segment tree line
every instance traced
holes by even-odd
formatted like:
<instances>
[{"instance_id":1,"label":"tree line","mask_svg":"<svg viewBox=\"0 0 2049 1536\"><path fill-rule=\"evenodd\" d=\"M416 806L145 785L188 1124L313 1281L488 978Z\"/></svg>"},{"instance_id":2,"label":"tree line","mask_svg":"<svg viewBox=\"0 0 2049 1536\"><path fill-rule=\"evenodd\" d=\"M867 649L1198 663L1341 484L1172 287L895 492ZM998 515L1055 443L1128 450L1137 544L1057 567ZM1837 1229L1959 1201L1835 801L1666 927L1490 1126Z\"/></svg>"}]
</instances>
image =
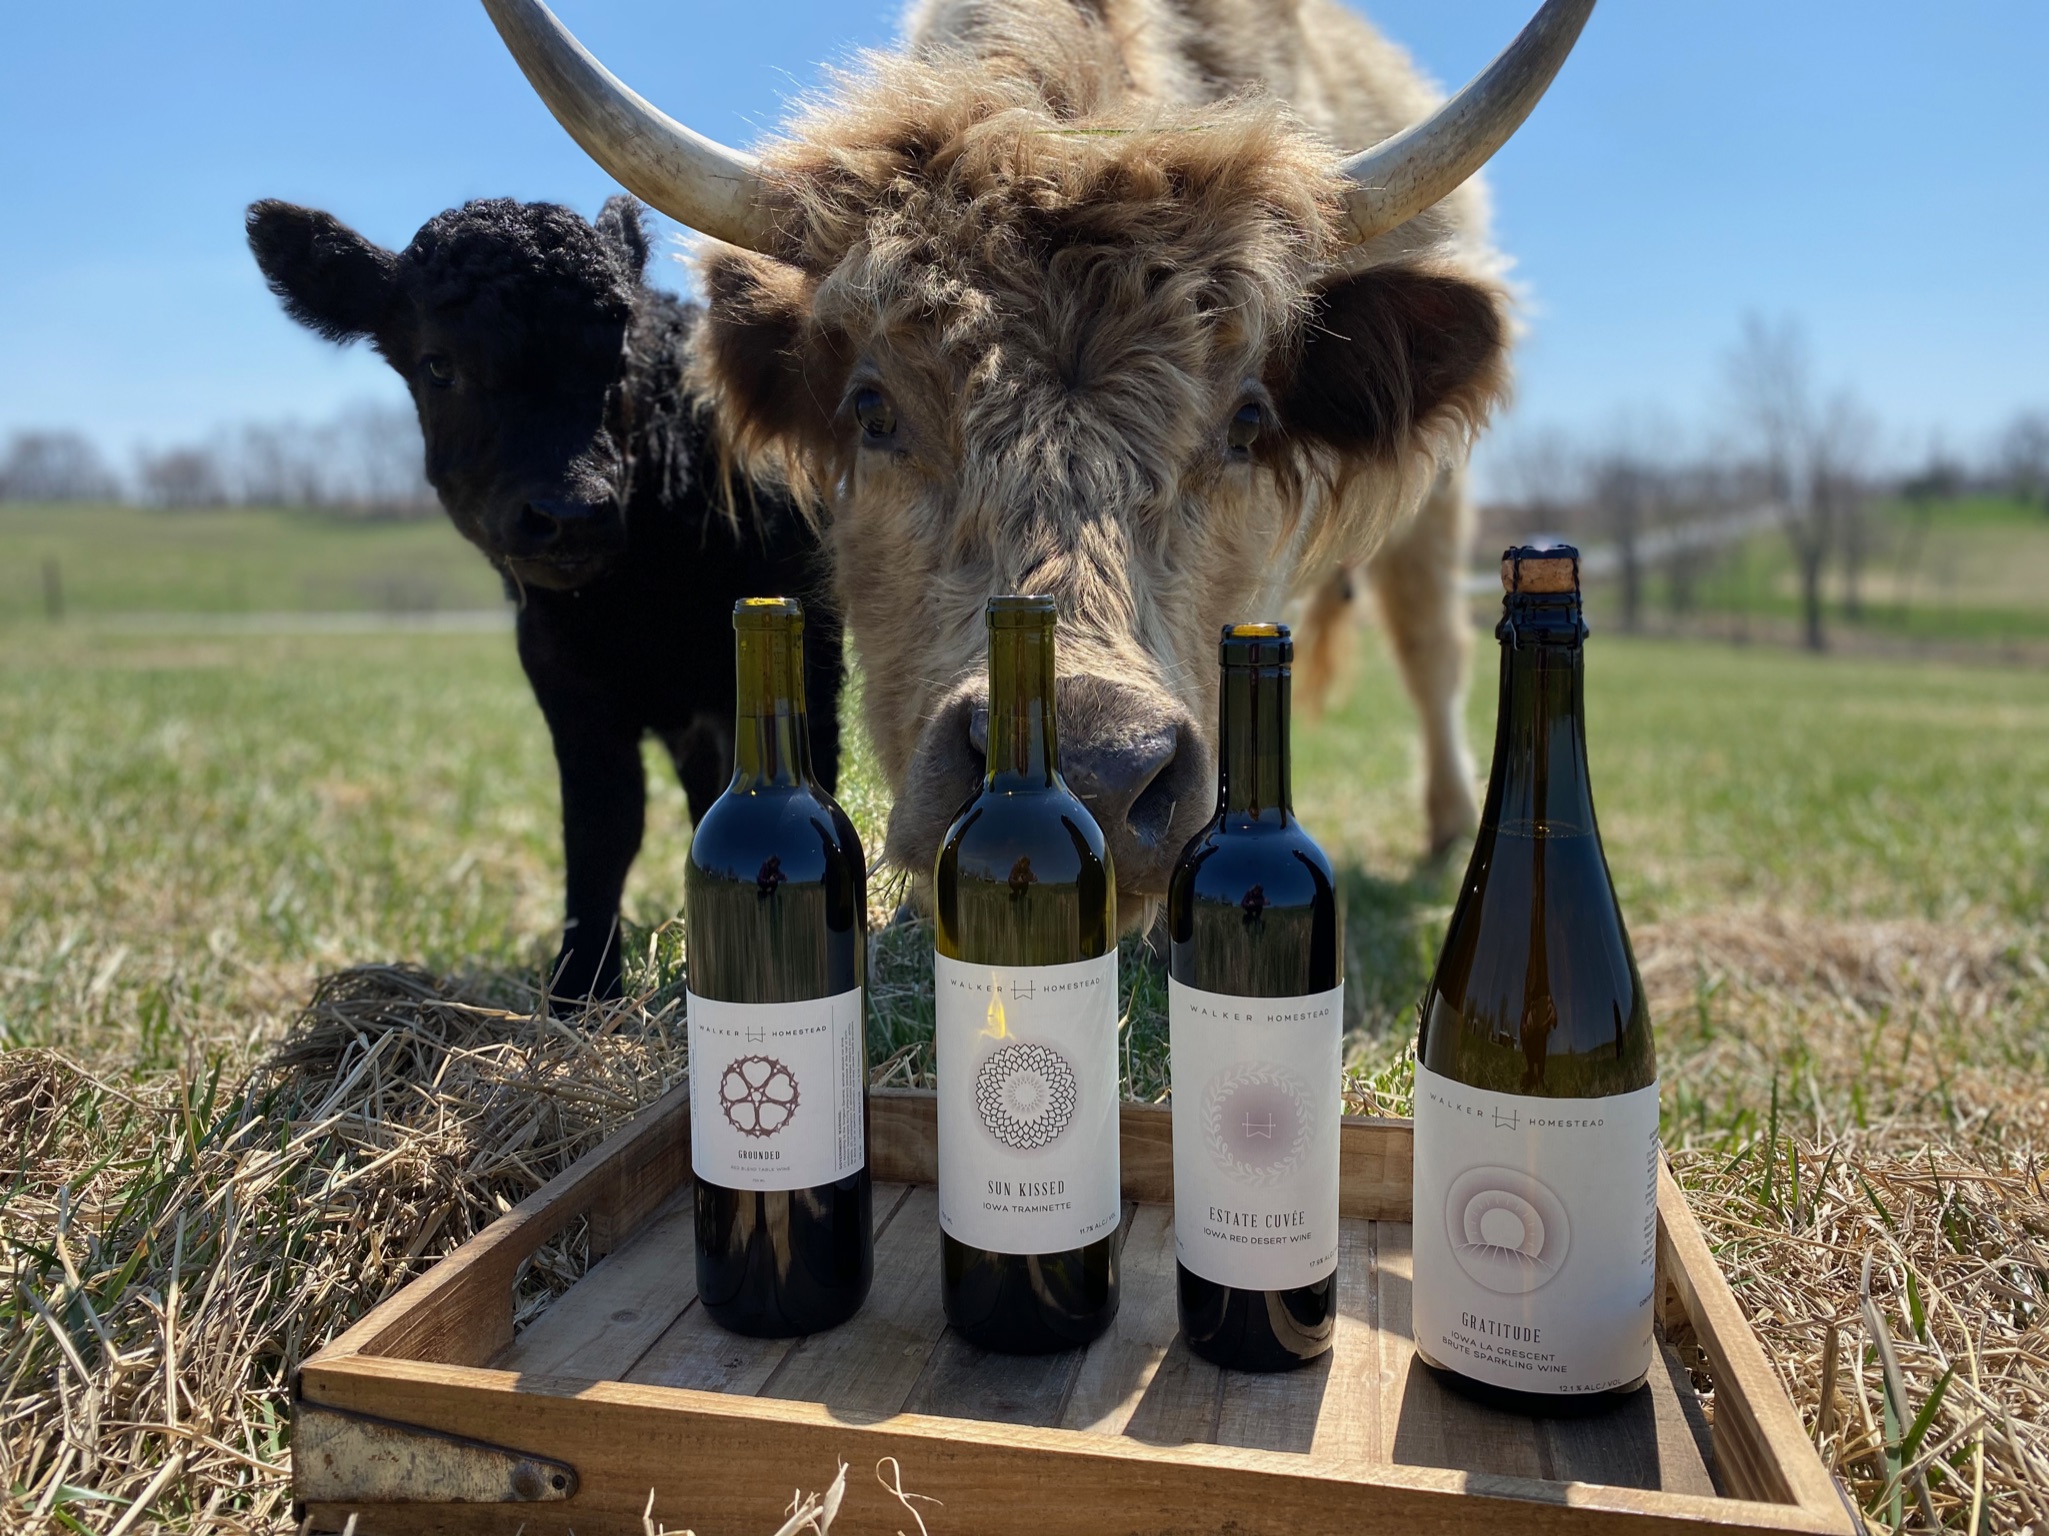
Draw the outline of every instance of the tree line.
<instances>
[{"instance_id":1,"label":"tree line","mask_svg":"<svg viewBox=\"0 0 2049 1536\"><path fill-rule=\"evenodd\" d=\"M326 422L249 422L195 442L137 449L121 468L87 434L69 430L17 430L0 449L0 502L73 503L123 502L172 510L232 506L304 508L362 518L408 518L434 515L437 503L424 475L422 440L413 407L365 402L346 408Z\"/></svg>"},{"instance_id":2,"label":"tree line","mask_svg":"<svg viewBox=\"0 0 2049 1536\"><path fill-rule=\"evenodd\" d=\"M1676 447L1683 434L1668 421L1629 419L1591 447L1554 433L1523 437L1497 461L1491 529L1516 537L1551 534L1575 537L1595 550L1594 575L1616 579L1620 627L1641 629L1653 583L1660 581L1675 619L1690 613L1718 550L1774 529L1785 539L1797 579L1802 640L1812 650L1827 647L1827 597L1832 585L1847 619L1865 617L1866 581L1882 532L1875 510L1884 501L1905 508L1904 527L1891 528L1896 585L1912 582L1936 507L1967 493L1999 494L2049 511L2049 409L2017 412L1974 463L1938 447L1910 465L1889 450L1879 420L1851 387L1823 389L1798 323L1751 317L1725 361L1726 416L1710 445L1690 452Z\"/></svg>"}]
</instances>

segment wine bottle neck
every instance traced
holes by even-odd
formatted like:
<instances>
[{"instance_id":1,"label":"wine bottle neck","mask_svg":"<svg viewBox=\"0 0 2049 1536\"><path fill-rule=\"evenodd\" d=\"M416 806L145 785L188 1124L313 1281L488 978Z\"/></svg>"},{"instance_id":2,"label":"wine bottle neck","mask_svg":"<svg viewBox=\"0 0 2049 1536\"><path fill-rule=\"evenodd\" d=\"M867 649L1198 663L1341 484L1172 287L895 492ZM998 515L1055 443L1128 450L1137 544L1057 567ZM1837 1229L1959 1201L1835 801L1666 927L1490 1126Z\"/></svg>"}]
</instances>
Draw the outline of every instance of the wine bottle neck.
<instances>
[{"instance_id":1,"label":"wine bottle neck","mask_svg":"<svg viewBox=\"0 0 2049 1536\"><path fill-rule=\"evenodd\" d=\"M1287 824L1292 812L1291 798L1289 729L1291 682L1287 666L1225 664L1222 674L1219 756L1219 812L1228 823Z\"/></svg>"},{"instance_id":2,"label":"wine bottle neck","mask_svg":"<svg viewBox=\"0 0 2049 1536\"><path fill-rule=\"evenodd\" d=\"M1044 623L991 624L988 634L990 678L986 778L988 788L1010 791L1052 787L1058 774L1054 632L1050 614Z\"/></svg>"},{"instance_id":3,"label":"wine bottle neck","mask_svg":"<svg viewBox=\"0 0 2049 1536\"><path fill-rule=\"evenodd\" d=\"M801 619L776 614L772 621L742 625L736 629L737 698L732 789L739 792L769 788L794 788L811 784L812 776L805 694Z\"/></svg>"},{"instance_id":4,"label":"wine bottle neck","mask_svg":"<svg viewBox=\"0 0 2049 1536\"><path fill-rule=\"evenodd\" d=\"M1536 611L1511 599L1498 633L1503 641L1495 753L1482 825L1490 829L1525 836L1557 837L1594 834L1595 824L1585 744L1581 626L1575 601L1569 616Z\"/></svg>"}]
</instances>

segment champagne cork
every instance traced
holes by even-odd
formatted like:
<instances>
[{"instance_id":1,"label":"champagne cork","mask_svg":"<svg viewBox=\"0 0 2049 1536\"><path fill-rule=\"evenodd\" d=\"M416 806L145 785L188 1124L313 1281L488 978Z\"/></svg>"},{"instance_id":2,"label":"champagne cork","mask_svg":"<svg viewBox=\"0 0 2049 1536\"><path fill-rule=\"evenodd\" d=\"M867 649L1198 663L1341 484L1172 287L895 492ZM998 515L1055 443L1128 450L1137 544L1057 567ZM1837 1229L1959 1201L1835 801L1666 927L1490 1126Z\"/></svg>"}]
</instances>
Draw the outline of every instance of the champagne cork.
<instances>
[{"instance_id":1,"label":"champagne cork","mask_svg":"<svg viewBox=\"0 0 2049 1536\"><path fill-rule=\"evenodd\" d=\"M1501 565L1501 578L1504 591L1510 593L1549 594L1571 594L1579 591L1579 551L1570 545L1551 545L1543 547L1521 546L1504 551Z\"/></svg>"}]
</instances>

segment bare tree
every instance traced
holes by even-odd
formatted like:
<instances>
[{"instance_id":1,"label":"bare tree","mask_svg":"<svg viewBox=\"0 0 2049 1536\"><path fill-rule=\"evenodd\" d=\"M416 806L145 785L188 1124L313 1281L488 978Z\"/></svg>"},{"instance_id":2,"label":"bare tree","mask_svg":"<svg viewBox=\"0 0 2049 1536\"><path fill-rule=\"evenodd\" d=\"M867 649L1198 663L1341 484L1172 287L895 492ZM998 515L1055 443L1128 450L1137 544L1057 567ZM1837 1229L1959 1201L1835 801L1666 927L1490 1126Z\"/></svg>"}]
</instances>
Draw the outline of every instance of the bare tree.
<instances>
[{"instance_id":1,"label":"bare tree","mask_svg":"<svg viewBox=\"0 0 2049 1536\"><path fill-rule=\"evenodd\" d=\"M1621 604L1620 627L1626 632L1638 632L1642 626L1642 601L1644 580L1643 537L1651 523L1658 495L1657 472L1626 449L1605 455L1594 464L1589 475L1592 506L1596 521L1616 552Z\"/></svg>"},{"instance_id":2,"label":"bare tree","mask_svg":"<svg viewBox=\"0 0 2049 1536\"><path fill-rule=\"evenodd\" d=\"M2024 502L2039 503L2049 511L2049 410L2018 413L2002 434L1999 450L2000 473L2010 493Z\"/></svg>"},{"instance_id":3,"label":"bare tree","mask_svg":"<svg viewBox=\"0 0 2049 1536\"><path fill-rule=\"evenodd\" d=\"M1504 445L1494 460L1494 477L1499 492L1492 510L1495 530L1506 537L1520 539L1576 533L1584 499L1585 468L1582 455L1565 435L1553 429L1522 433Z\"/></svg>"},{"instance_id":4,"label":"bare tree","mask_svg":"<svg viewBox=\"0 0 2049 1536\"><path fill-rule=\"evenodd\" d=\"M1837 393L1816 419L1808 451L1809 497L1835 535L1843 581L1845 617L1854 622L1863 618L1861 576L1870 551L1871 537L1869 466L1872 462L1877 434L1876 419L1849 390Z\"/></svg>"},{"instance_id":5,"label":"bare tree","mask_svg":"<svg viewBox=\"0 0 2049 1536\"><path fill-rule=\"evenodd\" d=\"M1782 509L1782 524L1797 563L1806 646L1816 652L1826 648L1822 577L1835 540L1837 497L1816 495L1815 453L1820 426L1806 336L1795 322L1786 319L1773 326L1754 314L1745 319L1742 339L1728 360L1728 380L1739 423L1754 450L1770 494Z\"/></svg>"},{"instance_id":6,"label":"bare tree","mask_svg":"<svg viewBox=\"0 0 2049 1536\"><path fill-rule=\"evenodd\" d=\"M14 433L0 462L0 502L80 502L117 500L120 487L95 446L80 433L68 431L27 431Z\"/></svg>"},{"instance_id":7,"label":"bare tree","mask_svg":"<svg viewBox=\"0 0 2049 1536\"><path fill-rule=\"evenodd\" d=\"M138 457L138 479L146 502L159 507L182 509L222 506L228 502L225 477L217 454L207 447L186 447L157 452L142 452Z\"/></svg>"}]
</instances>

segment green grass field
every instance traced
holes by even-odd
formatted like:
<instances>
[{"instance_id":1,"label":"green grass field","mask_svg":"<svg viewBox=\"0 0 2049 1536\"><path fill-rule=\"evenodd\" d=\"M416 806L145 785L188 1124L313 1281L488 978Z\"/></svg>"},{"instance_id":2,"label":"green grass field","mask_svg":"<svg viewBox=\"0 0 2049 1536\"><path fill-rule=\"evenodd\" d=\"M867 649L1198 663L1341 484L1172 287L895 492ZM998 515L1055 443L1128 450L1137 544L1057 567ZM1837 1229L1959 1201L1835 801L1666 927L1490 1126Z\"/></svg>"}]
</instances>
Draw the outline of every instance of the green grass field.
<instances>
[{"instance_id":1,"label":"green grass field","mask_svg":"<svg viewBox=\"0 0 2049 1536\"><path fill-rule=\"evenodd\" d=\"M569 1030L518 1035L519 988L553 952L560 874L553 758L506 633L214 634L118 627L113 614L378 607L377 573L430 573L445 608L497 603L489 571L443 524L365 527L256 515L0 511L0 1177L11 1181L0 1227L19 1296L38 1296L84 1360L101 1360L97 1318L125 1339L106 1380L147 1380L155 1335L139 1262L166 1267L176 1232L199 1245L230 1156L273 1117L302 1128L335 1081L310 1070L303 1025L287 1058L272 1056L326 975L370 963L418 965L460 998L504 1000L522 1066L589 1049ZM1702 1209L1726 1214L1727 1264L1763 1231L1796 1243L1879 1206L1909 1275L1946 1273L1948 1205L1896 1208L1889 1178L1921 1177L1905 1145L1975 1159L1969 1179L2020 1180L2049 1103L2049 676L2037 669L1802 654L1786 648L1612 638L1598 631L1589 651L1589 731L1604 834L1661 1029L1667 1136ZM1463 862L1423 863L1412 713L1370 633L1343 705L1297 738L1297 806L1345 872L1354 1099L1364 1107L1403 1107L1402 1053ZM407 1184L387 1200L374 1282L317 1312L271 1299L246 1314L261 1359L216 1417L238 1449L164 1506L190 1527L282 1507L280 1393L292 1358L467 1231ZM53 1460L81 1401L33 1308L4 1304L0 1468L22 1502L104 1530L139 1486L117 1464ZM651 749L649 833L627 896L629 972L643 1005L614 1018L621 1114L664 1080L684 946L675 923L689 829L672 773ZM385 1169L348 1199L366 1201L395 1174L382 1099L355 1140L307 1142L305 1171L266 1174L283 1229L342 1267L361 1264L361 1217L333 1218L329 1189ZM873 1054L915 1078L929 1021L926 934L907 925L879 934ZM1819 1392L1804 1342L1856 1308L1824 1288L1808 1314L1777 1298L1791 1271L1784 1244L1735 1272L1810 1419ZM1157 1095L1165 1072L1159 967L1128 944L1130 1091ZM1828 1454L1878 1515L1900 1494L1881 1443L1842 1430ZM876 848L887 799L858 753L846 765L846 801ZM466 1198L479 1219L526 1188L470 1140L448 1156L497 1169ZM1483 638L1467 718L1483 769L1492 729L1494 646ZM44 620L35 574L41 550L58 550L72 599L62 624ZM1947 1359L1927 1329L1901 1343L1917 1408ZM2022 1361L2044 1350L2046 1268L2011 1321ZM1970 1424L1953 1393L1924 1460L1956 1471ZM2044 1402L2019 1393L2020 1473L2043 1446ZM225 1251L193 1247L183 1284L195 1295ZM593 1114L550 1154L566 1157L611 1121ZM2019 1530L2024 1505L1994 1502L1985 1529ZM2019 1242L2049 1238L2015 1193ZM1967 1529L1955 1482L1939 1498L1945 1521ZM494 1067L473 1091L487 1098L512 1080ZM1854 1144L1857 1186L1828 1152ZM557 1165L517 1155L518 1180Z\"/></svg>"}]
</instances>

